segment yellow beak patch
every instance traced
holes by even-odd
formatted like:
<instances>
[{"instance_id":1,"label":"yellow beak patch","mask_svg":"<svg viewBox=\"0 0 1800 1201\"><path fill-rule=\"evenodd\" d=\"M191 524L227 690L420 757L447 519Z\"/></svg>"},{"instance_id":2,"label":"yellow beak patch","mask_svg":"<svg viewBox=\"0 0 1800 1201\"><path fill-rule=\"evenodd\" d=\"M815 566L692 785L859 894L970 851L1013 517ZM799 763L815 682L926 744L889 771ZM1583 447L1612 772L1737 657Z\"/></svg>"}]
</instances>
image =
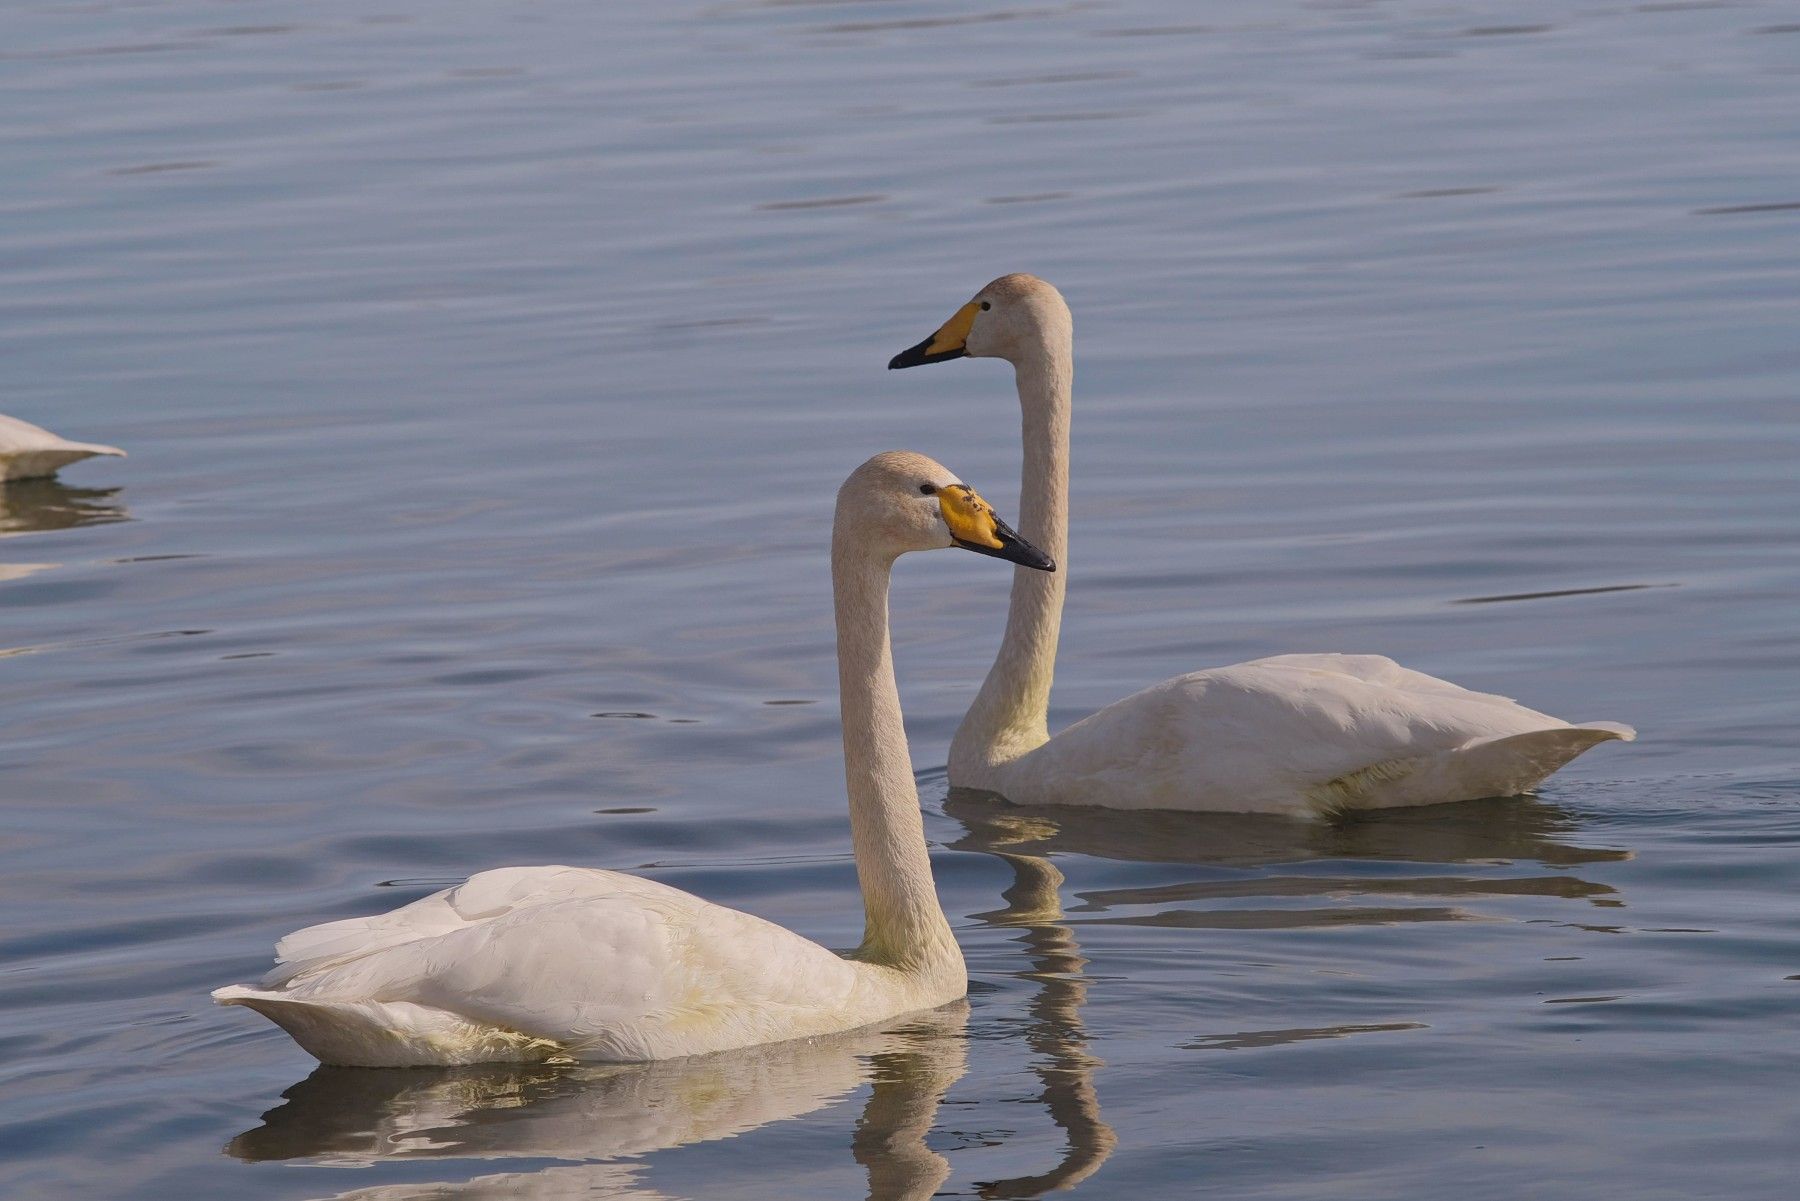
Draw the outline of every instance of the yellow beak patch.
<instances>
[{"instance_id":1,"label":"yellow beak patch","mask_svg":"<svg viewBox=\"0 0 1800 1201\"><path fill-rule=\"evenodd\" d=\"M963 543L1001 550L1005 545L998 536L997 518L991 506L977 492L965 485L958 484L944 487L937 494L942 514L953 538Z\"/></svg>"},{"instance_id":2,"label":"yellow beak patch","mask_svg":"<svg viewBox=\"0 0 1800 1201\"><path fill-rule=\"evenodd\" d=\"M925 350L925 355L934 355L965 348L965 344L979 310L978 304L972 301L961 307L953 317L937 330Z\"/></svg>"}]
</instances>

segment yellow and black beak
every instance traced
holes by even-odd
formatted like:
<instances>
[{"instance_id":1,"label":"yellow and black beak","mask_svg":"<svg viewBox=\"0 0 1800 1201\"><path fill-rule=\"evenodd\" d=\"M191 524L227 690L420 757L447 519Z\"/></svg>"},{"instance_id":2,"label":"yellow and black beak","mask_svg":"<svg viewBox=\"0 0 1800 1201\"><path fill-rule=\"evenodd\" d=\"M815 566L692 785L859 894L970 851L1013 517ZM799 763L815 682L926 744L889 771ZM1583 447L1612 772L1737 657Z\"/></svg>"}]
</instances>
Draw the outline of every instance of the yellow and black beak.
<instances>
[{"instance_id":1,"label":"yellow and black beak","mask_svg":"<svg viewBox=\"0 0 1800 1201\"><path fill-rule=\"evenodd\" d=\"M940 362L967 356L966 342L980 307L975 301L961 307L956 314L929 338L893 357L888 364L889 369L901 369L929 363Z\"/></svg>"},{"instance_id":2,"label":"yellow and black beak","mask_svg":"<svg viewBox=\"0 0 1800 1201\"><path fill-rule=\"evenodd\" d=\"M961 484L942 487L937 494L940 508L955 545L974 552L1002 559L1024 567L1051 572L1057 570L1054 560L1023 539L996 515L992 507L971 488Z\"/></svg>"}]
</instances>

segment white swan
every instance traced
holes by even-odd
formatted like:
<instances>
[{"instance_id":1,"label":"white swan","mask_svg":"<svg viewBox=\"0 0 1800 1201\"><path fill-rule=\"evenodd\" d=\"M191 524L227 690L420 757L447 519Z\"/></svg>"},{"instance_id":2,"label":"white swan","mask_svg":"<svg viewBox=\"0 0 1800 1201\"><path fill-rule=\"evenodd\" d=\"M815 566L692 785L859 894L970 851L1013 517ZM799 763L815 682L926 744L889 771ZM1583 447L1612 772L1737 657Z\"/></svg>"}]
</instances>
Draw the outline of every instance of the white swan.
<instances>
[{"instance_id":1,"label":"white swan","mask_svg":"<svg viewBox=\"0 0 1800 1201\"><path fill-rule=\"evenodd\" d=\"M1013 801L1123 808L1283 813L1298 816L1516 794L1528 790L1596 742L1635 737L1630 727L1609 723L1570 724L1499 697L1470 691L1373 655L1289 654L1179 676L1123 699L1050 737L1046 720L1067 573L1037 576L1016 572L1002 648L949 750L951 785L1000 793ZM893 369L966 357L998 357L1013 364L1022 412L1024 452L1020 506L1020 531L1060 564L1066 560L1069 429L1072 383L1072 318L1060 292L1042 279L1017 273L992 281L930 337L889 361Z\"/></svg>"},{"instance_id":2,"label":"white swan","mask_svg":"<svg viewBox=\"0 0 1800 1201\"><path fill-rule=\"evenodd\" d=\"M49 477L70 463L99 455L125 457L125 451L107 445L72 442L26 421L0 414L0 481Z\"/></svg>"},{"instance_id":3,"label":"white swan","mask_svg":"<svg viewBox=\"0 0 1800 1201\"><path fill-rule=\"evenodd\" d=\"M838 493L831 549L850 828L867 920L862 946L845 958L762 919L701 900L669 886L609 871L554 866L492 870L384 915L327 923L290 934L277 945L278 967L256 988L229 986L212 993L217 1002L249 1006L274 1021L319 1060L345 1066L388 1066L558 1059L627 1062L657 1060L851 1030L962 998L967 984L963 958L936 896L897 695L887 628L887 593L892 564L901 553L955 545L1050 572L1055 565L1007 528L980 497L933 460L906 452L888 452L858 467Z\"/></svg>"}]
</instances>

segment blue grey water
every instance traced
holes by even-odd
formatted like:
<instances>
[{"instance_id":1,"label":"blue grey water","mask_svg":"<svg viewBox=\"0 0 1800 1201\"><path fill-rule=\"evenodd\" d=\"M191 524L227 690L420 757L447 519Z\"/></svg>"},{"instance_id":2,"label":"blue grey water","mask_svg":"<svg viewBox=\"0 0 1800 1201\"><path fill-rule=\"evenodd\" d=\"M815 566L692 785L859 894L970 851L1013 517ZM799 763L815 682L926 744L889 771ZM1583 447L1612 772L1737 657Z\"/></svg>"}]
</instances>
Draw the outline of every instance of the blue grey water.
<instances>
[{"instance_id":1,"label":"blue grey water","mask_svg":"<svg viewBox=\"0 0 1800 1201\"><path fill-rule=\"evenodd\" d=\"M130 451L0 499L0 1192L21 1198L1028 1197L1060 1185L1092 1197L1788 1197L1800 1167L1800 538L1800 24L1790 3L821 0L10 2L0 16L0 410ZM883 370L991 276L1020 269L1058 282L1078 315L1072 581L1053 720L1061 723L1174 672L1287 650L1369 651L1572 718L1631 721L1642 741L1598 748L1531 796L1327 825L1011 809L947 793L939 764L998 638L1008 571L971 555L913 556L895 581L896 649L939 884L971 966L969 1010L871 1037L649 1071L323 1072L269 1024L207 1003L208 988L255 977L289 928L393 907L487 867L560 861L635 870L844 946L860 929L842 798L825 554L833 488L855 462L894 445L933 453L1009 512L1017 502L1017 407L1000 364Z\"/></svg>"}]
</instances>

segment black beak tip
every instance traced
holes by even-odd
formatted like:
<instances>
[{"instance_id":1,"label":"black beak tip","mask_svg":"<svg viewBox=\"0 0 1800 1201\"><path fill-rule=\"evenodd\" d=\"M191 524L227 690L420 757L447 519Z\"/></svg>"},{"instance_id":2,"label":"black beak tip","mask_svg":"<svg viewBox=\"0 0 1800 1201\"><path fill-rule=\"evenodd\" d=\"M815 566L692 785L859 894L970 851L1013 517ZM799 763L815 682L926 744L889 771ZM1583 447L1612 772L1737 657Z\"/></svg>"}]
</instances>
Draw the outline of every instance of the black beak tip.
<instances>
[{"instance_id":1,"label":"black beak tip","mask_svg":"<svg viewBox=\"0 0 1800 1201\"><path fill-rule=\"evenodd\" d=\"M926 364L946 361L967 356L966 348L959 347L934 353L928 351L933 339L929 338L901 352L889 360L888 369L893 370L908 368Z\"/></svg>"},{"instance_id":2,"label":"black beak tip","mask_svg":"<svg viewBox=\"0 0 1800 1201\"><path fill-rule=\"evenodd\" d=\"M929 361L927 353L931 340L929 338L900 352L891 358L888 364L890 370L904 369L921 365Z\"/></svg>"},{"instance_id":3,"label":"black beak tip","mask_svg":"<svg viewBox=\"0 0 1800 1201\"><path fill-rule=\"evenodd\" d=\"M1000 556L1020 566L1053 574L1057 569L1054 559L1037 547L1026 541L1010 527L996 520L999 537L1005 548L999 552Z\"/></svg>"},{"instance_id":4,"label":"black beak tip","mask_svg":"<svg viewBox=\"0 0 1800 1201\"><path fill-rule=\"evenodd\" d=\"M1057 570L1055 560L1009 532L1002 535L1003 545L998 549L959 539L953 539L955 545L982 555L1001 559L1017 566L1053 573Z\"/></svg>"}]
</instances>

